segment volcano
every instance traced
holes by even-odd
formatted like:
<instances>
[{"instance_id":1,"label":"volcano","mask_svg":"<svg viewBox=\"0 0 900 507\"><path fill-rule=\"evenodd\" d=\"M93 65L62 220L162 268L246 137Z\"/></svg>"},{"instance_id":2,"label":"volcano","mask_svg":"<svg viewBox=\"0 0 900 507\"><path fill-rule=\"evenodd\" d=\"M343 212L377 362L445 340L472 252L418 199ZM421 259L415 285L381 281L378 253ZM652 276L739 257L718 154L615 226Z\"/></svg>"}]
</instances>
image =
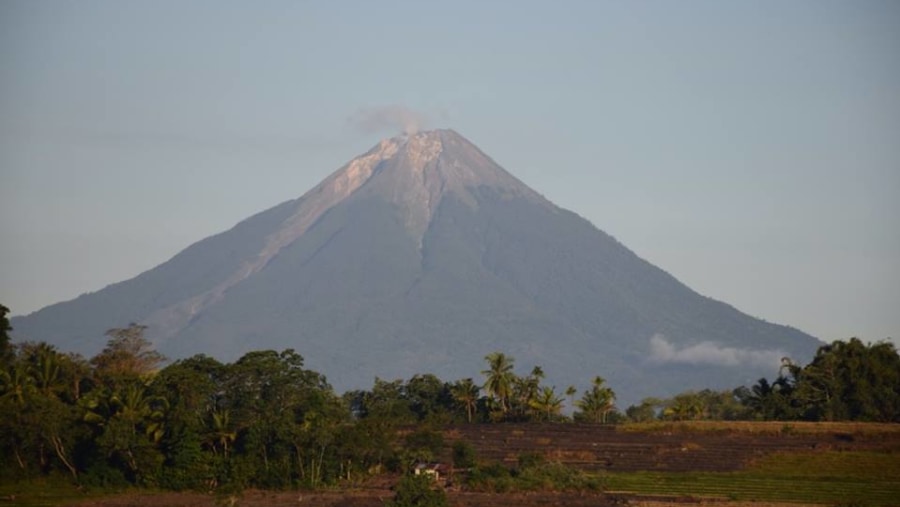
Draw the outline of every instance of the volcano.
<instances>
[{"instance_id":1,"label":"volcano","mask_svg":"<svg viewBox=\"0 0 900 507\"><path fill-rule=\"evenodd\" d=\"M634 401L646 395L663 396L691 388L724 388L747 384L776 372L780 357L808 360L820 342L799 330L753 318L724 303L702 296L640 257L583 218L552 203L511 175L465 138L451 130L436 130L386 139L339 169L303 196L250 217L229 230L193 244L168 261L136 277L13 320L14 338L46 341L66 351L95 355L107 341L103 331L135 322L147 325L147 337L172 360L202 353L230 362L249 350L293 348L306 358L307 366L325 374L337 390L371 387L374 378L407 378L417 373L433 373L445 380L480 376L486 354L500 350L514 357L521 374L540 364L551 384L586 386L595 375L604 376L622 399Z\"/></svg>"}]
</instances>

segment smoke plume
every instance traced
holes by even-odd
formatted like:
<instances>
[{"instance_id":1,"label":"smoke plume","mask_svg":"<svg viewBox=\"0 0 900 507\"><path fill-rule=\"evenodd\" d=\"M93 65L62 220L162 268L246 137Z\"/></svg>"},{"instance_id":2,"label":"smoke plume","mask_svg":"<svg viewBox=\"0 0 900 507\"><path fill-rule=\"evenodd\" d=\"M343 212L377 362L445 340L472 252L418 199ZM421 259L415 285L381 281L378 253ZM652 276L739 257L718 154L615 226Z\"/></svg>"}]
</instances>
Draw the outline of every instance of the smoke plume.
<instances>
[{"instance_id":1,"label":"smoke plume","mask_svg":"<svg viewBox=\"0 0 900 507\"><path fill-rule=\"evenodd\" d=\"M409 135L414 134L427 125L427 116L422 113L401 105L389 105L369 108L362 108L348 118L348 122L360 130L367 133L375 133L388 131L393 134L399 132Z\"/></svg>"},{"instance_id":2,"label":"smoke plume","mask_svg":"<svg viewBox=\"0 0 900 507\"><path fill-rule=\"evenodd\" d=\"M657 363L708 364L731 366L742 364L751 364L763 367L778 366L782 357L786 355L782 350L760 350L742 349L731 347L723 347L711 342L704 342L679 349L660 334L654 334L650 340L650 361Z\"/></svg>"}]
</instances>

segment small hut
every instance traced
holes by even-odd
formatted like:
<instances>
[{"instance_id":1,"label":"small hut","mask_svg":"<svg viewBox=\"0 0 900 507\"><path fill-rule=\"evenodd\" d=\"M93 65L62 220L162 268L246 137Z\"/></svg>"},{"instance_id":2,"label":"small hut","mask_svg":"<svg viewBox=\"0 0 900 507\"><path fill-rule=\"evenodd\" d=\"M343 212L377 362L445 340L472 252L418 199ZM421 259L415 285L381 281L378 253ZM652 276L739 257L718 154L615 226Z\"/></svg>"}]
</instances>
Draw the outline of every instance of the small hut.
<instances>
[{"instance_id":1,"label":"small hut","mask_svg":"<svg viewBox=\"0 0 900 507\"><path fill-rule=\"evenodd\" d=\"M450 470L447 465L440 463L417 463L414 468L414 475L430 475L435 482L440 482L448 479Z\"/></svg>"}]
</instances>

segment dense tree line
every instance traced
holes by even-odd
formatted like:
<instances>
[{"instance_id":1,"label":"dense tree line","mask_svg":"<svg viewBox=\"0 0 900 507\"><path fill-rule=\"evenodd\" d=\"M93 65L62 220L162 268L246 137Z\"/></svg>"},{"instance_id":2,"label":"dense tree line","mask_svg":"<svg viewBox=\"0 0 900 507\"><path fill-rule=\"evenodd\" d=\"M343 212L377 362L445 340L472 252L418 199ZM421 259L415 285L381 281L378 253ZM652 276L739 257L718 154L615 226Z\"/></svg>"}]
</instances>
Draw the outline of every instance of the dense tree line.
<instances>
[{"instance_id":1,"label":"dense tree line","mask_svg":"<svg viewBox=\"0 0 900 507\"><path fill-rule=\"evenodd\" d=\"M900 358L892 342L881 342L867 345L857 338L852 338L848 341L837 341L820 347L809 365L802 366L784 358L780 376L770 382L762 378L751 388L739 388L735 394L748 409L754 418L766 420L789 420L834 421L846 420L880 422L900 422Z\"/></svg>"},{"instance_id":2,"label":"dense tree line","mask_svg":"<svg viewBox=\"0 0 900 507\"><path fill-rule=\"evenodd\" d=\"M443 382L432 374L416 375L405 382L401 380L388 381L376 379L371 391L358 390L345 393L344 398L356 418L363 420L389 420L399 424L430 423L439 424L469 422L551 422L568 420L563 414L565 407L564 393L573 397L578 391L571 386L562 394L555 387L542 384L545 374L540 366L534 366L527 375L517 375L514 370L514 358L501 352L495 352L486 356L487 369L481 371L486 381L479 385L471 377L452 382ZM606 422L608 414L614 411L615 392L605 385L605 380L599 376L594 378L591 388L585 391L581 399L574 402L576 420Z\"/></svg>"},{"instance_id":3,"label":"dense tree line","mask_svg":"<svg viewBox=\"0 0 900 507\"><path fill-rule=\"evenodd\" d=\"M650 398L626 410L626 418L631 421L668 420L743 420L900 422L900 356L891 342L881 342L867 345L857 338L852 338L848 341L837 341L820 347L811 362L803 367L787 358L783 359L779 375L772 381L762 377L752 386L723 391L706 390L685 392L667 400Z\"/></svg>"},{"instance_id":4,"label":"dense tree line","mask_svg":"<svg viewBox=\"0 0 900 507\"><path fill-rule=\"evenodd\" d=\"M223 490L249 488L315 487L361 478L376 471L407 471L416 462L437 459L445 450L440 425L497 421L562 421L563 400L554 388L542 385L543 373L538 366L522 377L513 372L513 358L498 352L488 356L484 384L469 378L447 383L430 374L416 375L406 381L376 379L372 388L337 395L321 374L305 368L303 358L293 350L249 352L233 363L223 363L202 354L161 367L165 359L154 351L143 335L145 327L133 324L126 328L109 330L107 347L89 361L44 343L25 343L4 347L0 371L0 469L4 479L64 472L79 484L105 486L132 484L176 489ZM599 378L578 404L585 420L603 421L615 396Z\"/></svg>"},{"instance_id":5,"label":"dense tree line","mask_svg":"<svg viewBox=\"0 0 900 507\"><path fill-rule=\"evenodd\" d=\"M7 416L0 420L0 469L5 477L20 477L62 470L82 484L111 485L137 484L177 489L214 489L219 486L280 488L297 485L317 486L339 476L345 455L356 453L337 437L342 428L351 424L349 414L320 374L303 368L303 358L292 350L251 352L229 365L202 355L175 362L159 371L163 357L153 351L143 336L143 326L134 326L110 331L108 347L88 361L74 354L65 354L46 344L27 343L16 346L0 373L0 411Z\"/></svg>"},{"instance_id":6,"label":"dense tree line","mask_svg":"<svg viewBox=\"0 0 900 507\"><path fill-rule=\"evenodd\" d=\"M105 486L136 484L177 490L190 489L225 491L250 487L280 489L354 482L379 471L405 472L416 462L447 458L470 465L476 461L469 447L454 445L450 452L439 429L447 424L580 421L599 424L649 420L746 419L900 421L900 359L891 343L866 345L856 339L823 346L810 364L802 367L786 360L780 377L731 391L686 392L669 400L649 399L620 413L615 408L615 393L598 375L580 397L573 386L561 392L544 384L544 371L536 365L525 375L516 374L513 358L499 351L486 356L482 382L469 378L446 382L431 374L418 374L405 381L375 379L372 389L336 394L322 374L305 368L303 357L292 350L250 352L230 364L200 354L162 367L165 359L153 350L139 325L109 331L107 346L90 360L43 343L9 344L5 306L0 308L0 422L0 476L3 480L63 473L79 484ZM574 414L565 416L566 398ZM545 473L560 471L539 467Z\"/></svg>"}]
</instances>

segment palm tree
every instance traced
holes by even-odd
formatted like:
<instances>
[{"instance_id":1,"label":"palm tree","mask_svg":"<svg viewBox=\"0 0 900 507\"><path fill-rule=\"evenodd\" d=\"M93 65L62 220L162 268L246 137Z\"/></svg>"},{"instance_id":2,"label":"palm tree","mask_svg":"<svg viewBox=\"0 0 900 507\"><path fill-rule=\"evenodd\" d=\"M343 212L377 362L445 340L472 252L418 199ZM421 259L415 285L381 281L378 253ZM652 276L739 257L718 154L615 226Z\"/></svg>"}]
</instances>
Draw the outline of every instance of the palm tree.
<instances>
[{"instance_id":1,"label":"palm tree","mask_svg":"<svg viewBox=\"0 0 900 507\"><path fill-rule=\"evenodd\" d=\"M57 456L76 480L78 475L72 459L66 450L67 445L73 444L70 431L71 425L75 423L74 413L62 398L66 393L68 385L62 367L68 357L60 353L51 345L42 342L37 344L27 344L22 347L22 354L26 359L35 389L35 395L31 408L35 417L32 424L42 440L51 444ZM40 445L40 451L43 456L44 445Z\"/></svg>"},{"instance_id":2,"label":"palm tree","mask_svg":"<svg viewBox=\"0 0 900 507\"><path fill-rule=\"evenodd\" d=\"M229 444L235 441L237 433L231 426L229 409L211 409L210 415L211 431L209 435L209 442L214 454L215 454L218 446L222 446L223 456L228 457Z\"/></svg>"},{"instance_id":3,"label":"palm tree","mask_svg":"<svg viewBox=\"0 0 900 507\"><path fill-rule=\"evenodd\" d=\"M468 422L472 422L473 417L477 404L480 392L480 388L475 384L471 378L467 378L456 383L451 389L451 393L454 399L457 403L465 408Z\"/></svg>"},{"instance_id":4,"label":"palm tree","mask_svg":"<svg viewBox=\"0 0 900 507\"><path fill-rule=\"evenodd\" d=\"M529 401L529 406L537 412L543 415L547 422L551 420L552 416L558 415L562 408L563 398L557 396L554 388L545 386L539 390L536 396Z\"/></svg>"},{"instance_id":5,"label":"palm tree","mask_svg":"<svg viewBox=\"0 0 900 507\"><path fill-rule=\"evenodd\" d=\"M34 440L33 402L38 392L30 367L23 360L15 360L13 355L14 361L8 368L0 369L0 412L4 413L0 424L0 442L5 447L12 449L12 453L21 469L27 469L28 447Z\"/></svg>"},{"instance_id":6,"label":"palm tree","mask_svg":"<svg viewBox=\"0 0 900 507\"><path fill-rule=\"evenodd\" d=\"M104 388L100 388L83 398L81 404L85 408L84 421L95 426L100 446L109 456L116 455L126 463L132 472L139 474L143 472L141 465L145 457L158 454L157 447L165 433L165 420L169 405L165 397L148 395L147 385L139 381L132 381L114 391Z\"/></svg>"},{"instance_id":7,"label":"palm tree","mask_svg":"<svg viewBox=\"0 0 900 507\"><path fill-rule=\"evenodd\" d=\"M584 396L576 404L581 410L584 415L590 420L597 423L605 423L608 413L614 409L615 394L611 388L604 386L605 379L597 375L593 380L591 389L585 392Z\"/></svg>"},{"instance_id":8,"label":"palm tree","mask_svg":"<svg viewBox=\"0 0 900 507\"><path fill-rule=\"evenodd\" d=\"M751 412L756 418L764 420L769 420L772 414L769 409L774 395L776 394L773 386L764 378L760 378L748 391L746 388L742 391L743 397L742 402Z\"/></svg>"},{"instance_id":9,"label":"palm tree","mask_svg":"<svg viewBox=\"0 0 900 507\"><path fill-rule=\"evenodd\" d=\"M14 365L7 370L0 371L0 400L9 400L21 409L36 390L34 378L30 374L30 369L22 361L17 361Z\"/></svg>"},{"instance_id":10,"label":"palm tree","mask_svg":"<svg viewBox=\"0 0 900 507\"><path fill-rule=\"evenodd\" d=\"M691 392L687 392L675 396L668 404L663 413L664 417L671 419L680 421L687 420L698 420L703 418L705 406L702 400L696 393Z\"/></svg>"},{"instance_id":11,"label":"palm tree","mask_svg":"<svg viewBox=\"0 0 900 507\"><path fill-rule=\"evenodd\" d=\"M27 454L35 455L42 465L47 462L51 448L77 481L77 471L65 448L71 440L71 427L75 423L72 408L59 398L59 394L64 390L59 361L62 356L51 346L45 343L26 343L19 346L17 357L13 356L8 368L0 369L0 412L4 413L3 423L0 427L3 443L10 448L20 467L25 468Z\"/></svg>"},{"instance_id":12,"label":"palm tree","mask_svg":"<svg viewBox=\"0 0 900 507\"><path fill-rule=\"evenodd\" d=\"M577 388L573 385L569 385L565 391L565 395L569 398L570 402L570 406L574 407L575 406L575 402L574 398L577 393Z\"/></svg>"},{"instance_id":13,"label":"palm tree","mask_svg":"<svg viewBox=\"0 0 900 507\"><path fill-rule=\"evenodd\" d=\"M158 443L166 431L164 425L166 411L169 407L166 399L160 396L148 396L145 384L132 383L126 387L123 394L120 398L120 416L131 424L132 428L143 427L144 434L154 443Z\"/></svg>"},{"instance_id":14,"label":"palm tree","mask_svg":"<svg viewBox=\"0 0 900 507\"><path fill-rule=\"evenodd\" d=\"M488 363L489 369L480 372L487 377L484 387L487 393L499 403L502 413L505 414L509 411L509 401L515 376L513 372L513 358L500 352L494 352L486 356L485 359Z\"/></svg>"},{"instance_id":15,"label":"palm tree","mask_svg":"<svg viewBox=\"0 0 900 507\"><path fill-rule=\"evenodd\" d=\"M742 404L748 408L754 417L764 420L775 420L789 417L791 412L789 400L792 388L787 377L780 376L770 384L767 379L761 378L750 389L744 388L740 391Z\"/></svg>"},{"instance_id":16,"label":"palm tree","mask_svg":"<svg viewBox=\"0 0 900 507\"><path fill-rule=\"evenodd\" d=\"M59 363L55 349L51 346L45 343L39 343L32 352L32 374L34 377L38 388L42 394L48 396L54 393L58 386L59 372Z\"/></svg>"},{"instance_id":17,"label":"palm tree","mask_svg":"<svg viewBox=\"0 0 900 507\"><path fill-rule=\"evenodd\" d=\"M513 384L515 396L514 398L516 411L520 413L516 415L524 416L530 406L531 401L537 397L540 386L540 382L545 376L541 366L535 366L530 375L523 377L514 377Z\"/></svg>"}]
</instances>

